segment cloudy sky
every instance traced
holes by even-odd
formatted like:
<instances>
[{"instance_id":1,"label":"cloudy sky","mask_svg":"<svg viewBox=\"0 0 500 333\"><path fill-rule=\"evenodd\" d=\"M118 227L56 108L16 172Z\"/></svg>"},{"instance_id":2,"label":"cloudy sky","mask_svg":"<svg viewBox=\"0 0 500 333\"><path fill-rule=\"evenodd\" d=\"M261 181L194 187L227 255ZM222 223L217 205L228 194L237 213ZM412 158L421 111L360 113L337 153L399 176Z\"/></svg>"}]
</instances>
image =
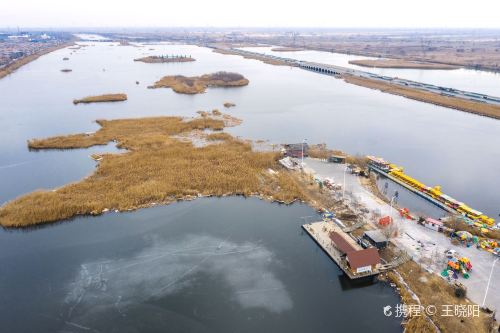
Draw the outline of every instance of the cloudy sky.
<instances>
[{"instance_id":1,"label":"cloudy sky","mask_svg":"<svg viewBox=\"0 0 500 333\"><path fill-rule=\"evenodd\" d=\"M305 1L281 0L254 0L248 1L226 0L191 0L187 1L153 0L130 1L124 0L34 0L6 1L1 5L0 16L0 27L80 27L84 26L101 27L169 27L173 26L224 27L291 27L429 27L500 28L500 0L421 0L417 1L391 0L310 0Z\"/></svg>"}]
</instances>

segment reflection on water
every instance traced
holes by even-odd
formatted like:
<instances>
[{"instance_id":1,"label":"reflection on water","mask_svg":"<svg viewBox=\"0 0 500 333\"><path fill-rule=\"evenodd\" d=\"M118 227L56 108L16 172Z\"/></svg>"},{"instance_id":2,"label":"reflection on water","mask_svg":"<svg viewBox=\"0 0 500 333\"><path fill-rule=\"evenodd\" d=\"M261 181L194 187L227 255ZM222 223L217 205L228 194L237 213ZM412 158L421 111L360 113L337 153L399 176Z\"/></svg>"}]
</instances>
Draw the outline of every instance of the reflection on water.
<instances>
[{"instance_id":1,"label":"reflection on water","mask_svg":"<svg viewBox=\"0 0 500 333\"><path fill-rule=\"evenodd\" d=\"M86 149L60 150L48 150L33 151L23 150L11 160L0 166L0 205L4 202L33 190L42 188L49 189L54 187L61 186L89 175L95 167L96 162L89 156L93 154L112 153L120 153L125 151L117 148L114 143L103 146L97 146Z\"/></svg>"},{"instance_id":2,"label":"reflection on water","mask_svg":"<svg viewBox=\"0 0 500 333\"><path fill-rule=\"evenodd\" d=\"M441 208L433 204L404 187L381 175L377 175L377 184L380 191L383 194L390 200L393 198L396 205L403 208L409 208L412 214L418 216L429 216L438 219L447 216L448 212Z\"/></svg>"},{"instance_id":3,"label":"reflection on water","mask_svg":"<svg viewBox=\"0 0 500 333\"><path fill-rule=\"evenodd\" d=\"M90 218L77 218L70 222L24 232L0 232L0 319L5 332L217 332L267 332L276 331L299 332L331 332L331 326L341 331L360 332L374 328L382 332L401 332L400 319L384 317L382 310L385 305L398 303L398 295L385 283L369 283L362 287L347 289L339 281L340 270L309 236L301 232L302 215L320 218L310 207L300 204L285 206L252 199L230 197L222 199L203 199L125 213L112 213ZM358 313L363 313L363 320L354 320Z\"/></svg>"},{"instance_id":4,"label":"reflection on water","mask_svg":"<svg viewBox=\"0 0 500 333\"><path fill-rule=\"evenodd\" d=\"M269 270L274 264L275 259L272 253L263 246L249 242L238 244L226 240L205 235L186 235L181 241L168 242L154 240L151 245L130 257L113 260L102 260L82 264L76 278L69 285L66 300L68 321L78 317L79 313L86 314L91 307L114 308L119 312L131 304L143 302L150 299L160 299L174 293L180 292L196 282L196 276L203 272L223 280L229 286L230 298L244 308L260 308L277 314L292 308L292 301L283 283Z\"/></svg>"},{"instance_id":5,"label":"reflection on water","mask_svg":"<svg viewBox=\"0 0 500 333\"><path fill-rule=\"evenodd\" d=\"M343 274L342 275L338 275L338 280L343 291L347 291L353 289L364 288L369 286L373 286L376 282L376 278L374 277L369 277L365 279L363 279L351 280L347 275Z\"/></svg>"}]
</instances>

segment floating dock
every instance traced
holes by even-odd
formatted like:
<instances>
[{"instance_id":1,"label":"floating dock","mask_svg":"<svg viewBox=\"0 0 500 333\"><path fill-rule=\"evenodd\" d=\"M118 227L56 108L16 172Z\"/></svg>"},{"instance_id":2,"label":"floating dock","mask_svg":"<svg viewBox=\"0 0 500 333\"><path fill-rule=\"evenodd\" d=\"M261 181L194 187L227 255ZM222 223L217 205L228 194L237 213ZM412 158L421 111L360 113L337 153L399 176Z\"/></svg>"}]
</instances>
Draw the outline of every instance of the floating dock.
<instances>
[{"instance_id":1,"label":"floating dock","mask_svg":"<svg viewBox=\"0 0 500 333\"><path fill-rule=\"evenodd\" d=\"M302 227L309 235L323 250L341 269L350 279L356 279L377 276L380 272L378 268L372 270L368 272L356 273L350 268L345 258L345 254L336 247L330 238L330 233L334 232L345 235L346 242L355 249L361 251L363 250L350 236L343 232L341 228L334 223L321 221L302 225Z\"/></svg>"}]
</instances>

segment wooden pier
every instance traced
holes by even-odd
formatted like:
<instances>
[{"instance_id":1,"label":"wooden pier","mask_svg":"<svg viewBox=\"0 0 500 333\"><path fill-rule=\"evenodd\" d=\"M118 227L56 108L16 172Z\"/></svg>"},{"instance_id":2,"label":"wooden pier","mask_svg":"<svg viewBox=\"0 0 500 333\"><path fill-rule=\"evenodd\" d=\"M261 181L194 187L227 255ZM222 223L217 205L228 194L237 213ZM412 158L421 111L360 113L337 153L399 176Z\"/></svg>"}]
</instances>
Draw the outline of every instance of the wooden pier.
<instances>
[{"instance_id":1,"label":"wooden pier","mask_svg":"<svg viewBox=\"0 0 500 333\"><path fill-rule=\"evenodd\" d=\"M341 228L334 223L321 221L302 225L302 227L315 241L323 250L342 270L350 279L356 279L375 276L380 273L379 269L377 268L369 272L357 273L353 272L349 266L345 258L345 254L336 247L330 238L330 233L333 232L341 233L348 236L344 238L356 249L361 250L363 249L348 235L343 232Z\"/></svg>"}]
</instances>

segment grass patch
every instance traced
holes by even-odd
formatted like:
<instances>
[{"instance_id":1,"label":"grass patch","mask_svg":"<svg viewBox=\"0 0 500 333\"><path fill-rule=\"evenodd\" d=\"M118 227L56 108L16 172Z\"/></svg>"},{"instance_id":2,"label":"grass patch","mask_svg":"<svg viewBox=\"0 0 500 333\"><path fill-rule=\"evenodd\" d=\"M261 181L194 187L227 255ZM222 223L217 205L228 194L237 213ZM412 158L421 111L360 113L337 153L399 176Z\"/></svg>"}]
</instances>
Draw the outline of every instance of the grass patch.
<instances>
[{"instance_id":1,"label":"grass patch","mask_svg":"<svg viewBox=\"0 0 500 333\"><path fill-rule=\"evenodd\" d=\"M221 133L212 133L207 136L206 139L210 141L225 141L232 140L233 138L230 134L223 132L219 132Z\"/></svg>"},{"instance_id":2,"label":"grass patch","mask_svg":"<svg viewBox=\"0 0 500 333\"><path fill-rule=\"evenodd\" d=\"M36 149L44 149L48 148L61 149L82 148L104 144L112 140L116 141L119 147L128 149L128 152L120 154L102 154L96 170L92 175L78 182L50 191L37 191L23 196L5 204L0 209L0 224L5 227L20 227L67 219L78 215L99 214L108 209L129 210L149 206L154 203L169 203L177 200L196 197L200 195L213 195L217 196L230 195L261 195L270 199L289 203L305 197L302 191L287 172L268 173L269 168L278 169L278 153L270 152L254 152L249 144L235 139L229 140L230 134L219 135L215 137L226 139L219 144L196 148L190 143L177 140L171 137L199 129L221 130L224 126L224 121L210 118L197 118L189 120L178 117L156 117L150 118L115 120L100 120L101 129L92 135L80 134L29 141L29 147Z\"/></svg>"},{"instance_id":3,"label":"grass patch","mask_svg":"<svg viewBox=\"0 0 500 333\"><path fill-rule=\"evenodd\" d=\"M127 95L122 93L117 93L119 94L106 94L95 96L91 96L85 97L81 99L77 99L73 100L73 104L78 104L82 103L86 104L90 103L109 102L113 102L126 101L127 99Z\"/></svg>"},{"instance_id":4,"label":"grass patch","mask_svg":"<svg viewBox=\"0 0 500 333\"><path fill-rule=\"evenodd\" d=\"M409 261L396 269L407 285L417 296L423 306L434 305L438 310L437 314L429 317L440 330L443 333L469 332L480 333L486 333L491 331L495 324L491 315L480 311L479 317L474 317L460 318L453 316L441 316L441 310L443 305L469 305L473 303L464 298L457 298L454 293L454 288L439 276L427 272L423 268L413 261ZM395 276L393 272L389 272L388 276L399 288L402 300L406 304L417 304L417 301L413 299L402 283ZM410 319L407 328L408 332L434 332L434 330L428 331L430 323L422 320L423 319ZM409 330L409 328L416 328L416 330Z\"/></svg>"},{"instance_id":5,"label":"grass patch","mask_svg":"<svg viewBox=\"0 0 500 333\"><path fill-rule=\"evenodd\" d=\"M428 317L424 316L415 316L411 318L410 318L406 324L405 327L405 332L412 333L410 332L423 333L436 333L436 331L435 327L430 321Z\"/></svg>"},{"instance_id":6,"label":"grass patch","mask_svg":"<svg viewBox=\"0 0 500 333\"><path fill-rule=\"evenodd\" d=\"M164 77L153 85L147 88L172 88L176 93L191 94L196 94L205 92L207 87L239 87L248 85L249 81L242 74L221 71L215 73L192 77L186 77L181 75L169 76Z\"/></svg>"}]
</instances>

